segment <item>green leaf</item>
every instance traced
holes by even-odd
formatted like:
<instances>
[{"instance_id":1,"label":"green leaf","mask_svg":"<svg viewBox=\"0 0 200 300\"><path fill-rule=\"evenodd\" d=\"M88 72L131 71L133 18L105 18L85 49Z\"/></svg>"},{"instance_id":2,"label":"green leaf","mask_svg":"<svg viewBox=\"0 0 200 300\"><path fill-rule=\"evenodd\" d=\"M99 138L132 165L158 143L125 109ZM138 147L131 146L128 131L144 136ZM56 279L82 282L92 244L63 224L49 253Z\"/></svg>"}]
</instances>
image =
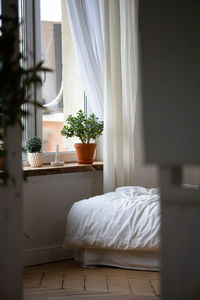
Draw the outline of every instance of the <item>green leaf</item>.
<instances>
[{"instance_id":1,"label":"green leaf","mask_svg":"<svg viewBox=\"0 0 200 300\"><path fill-rule=\"evenodd\" d=\"M98 117L97 117L93 114L92 114L88 117L84 114L82 110L79 110L76 114L76 118L71 115L67 116L66 124L61 131L61 134L67 138L76 137L80 139L82 143L89 143L91 139L95 140L95 139L101 135L102 135L104 124L103 126L103 121L99 121Z\"/></svg>"}]
</instances>

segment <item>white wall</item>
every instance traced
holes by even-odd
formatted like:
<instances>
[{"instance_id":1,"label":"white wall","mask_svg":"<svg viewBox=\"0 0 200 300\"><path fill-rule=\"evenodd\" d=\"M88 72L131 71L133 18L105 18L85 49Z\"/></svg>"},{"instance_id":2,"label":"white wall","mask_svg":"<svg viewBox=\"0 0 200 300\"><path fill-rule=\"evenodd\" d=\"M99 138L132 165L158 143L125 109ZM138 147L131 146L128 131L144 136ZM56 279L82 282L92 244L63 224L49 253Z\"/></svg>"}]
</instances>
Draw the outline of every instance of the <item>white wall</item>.
<instances>
[{"instance_id":1,"label":"white wall","mask_svg":"<svg viewBox=\"0 0 200 300\"><path fill-rule=\"evenodd\" d=\"M69 114L75 115L80 109L84 110L84 90L80 76L80 74L74 48L71 31L69 23L67 8L66 4L66 0L61 0L62 8L62 67L63 89L63 96L64 114L66 119ZM74 143L79 143L78 138L72 138L70 139L63 139L63 146L68 149L74 151Z\"/></svg>"},{"instance_id":2,"label":"white wall","mask_svg":"<svg viewBox=\"0 0 200 300\"><path fill-rule=\"evenodd\" d=\"M134 185L137 185L151 188L152 187L158 187L158 173L157 169L155 165L149 164L147 165L144 161L144 155L143 134L142 124L141 105L141 101L139 98L136 107L135 128L135 134L134 138L135 144L135 170Z\"/></svg>"},{"instance_id":3,"label":"white wall","mask_svg":"<svg viewBox=\"0 0 200 300\"><path fill-rule=\"evenodd\" d=\"M64 235L65 221L67 213L74 202L83 199L99 194L102 194L102 171L94 171L92 172L88 172L64 174L29 177L27 183L24 183L24 233L30 237L24 239L24 249L25 253L24 260L25 265L31 265L56 260L60 260L71 256L72 252L61 249Z\"/></svg>"}]
</instances>

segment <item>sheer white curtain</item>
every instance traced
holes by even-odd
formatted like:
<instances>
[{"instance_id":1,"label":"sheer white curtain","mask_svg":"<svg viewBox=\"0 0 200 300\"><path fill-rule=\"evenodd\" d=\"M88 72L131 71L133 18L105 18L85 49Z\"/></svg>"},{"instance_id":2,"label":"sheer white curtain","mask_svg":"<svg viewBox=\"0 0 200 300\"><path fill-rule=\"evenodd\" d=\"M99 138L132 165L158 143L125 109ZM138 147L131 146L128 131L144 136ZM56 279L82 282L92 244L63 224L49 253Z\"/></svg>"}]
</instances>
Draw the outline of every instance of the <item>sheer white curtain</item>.
<instances>
[{"instance_id":1,"label":"sheer white curtain","mask_svg":"<svg viewBox=\"0 0 200 300\"><path fill-rule=\"evenodd\" d=\"M83 84L87 94L89 103L94 113L102 119L104 114L104 120L105 124L103 145L104 151L104 192L112 191L118 186L129 185L133 185L134 169L134 125L138 78L138 49L137 38L138 4L136 0L66 0L68 8L71 29L74 43L78 59Z\"/></svg>"},{"instance_id":2,"label":"sheer white curtain","mask_svg":"<svg viewBox=\"0 0 200 300\"><path fill-rule=\"evenodd\" d=\"M42 21L41 24L41 52L42 60L44 60L44 62L45 66L49 66L51 69L55 70L56 63L55 62L55 52L53 30L53 23L51 22ZM47 103L51 102L54 98L55 99L57 95L56 90L56 72L50 72L46 74L45 80L42 87L42 97L45 101Z\"/></svg>"},{"instance_id":3,"label":"sheer white curtain","mask_svg":"<svg viewBox=\"0 0 200 300\"><path fill-rule=\"evenodd\" d=\"M104 52L104 120L105 124L104 149L104 191L107 192L114 190L117 186L133 185L134 169L134 126L135 112L138 84L138 43L137 38L138 16L138 2L135 0L100 0L100 5L101 19L103 32Z\"/></svg>"},{"instance_id":4,"label":"sheer white curtain","mask_svg":"<svg viewBox=\"0 0 200 300\"><path fill-rule=\"evenodd\" d=\"M103 74L102 76L103 68L103 46L101 26L99 6L99 0L66 0L69 16L70 25L72 32L72 36L79 65L80 69L80 73L84 88L85 89L89 105L96 116L103 120Z\"/></svg>"}]
</instances>

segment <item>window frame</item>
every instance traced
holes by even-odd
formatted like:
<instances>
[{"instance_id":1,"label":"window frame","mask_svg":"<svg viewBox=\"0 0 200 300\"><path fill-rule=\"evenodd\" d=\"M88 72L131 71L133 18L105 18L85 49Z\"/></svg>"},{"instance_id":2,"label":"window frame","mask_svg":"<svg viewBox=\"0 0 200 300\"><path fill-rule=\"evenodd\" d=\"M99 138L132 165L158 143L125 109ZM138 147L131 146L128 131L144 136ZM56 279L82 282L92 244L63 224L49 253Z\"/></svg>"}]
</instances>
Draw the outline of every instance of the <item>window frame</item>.
<instances>
[{"instance_id":1,"label":"window frame","mask_svg":"<svg viewBox=\"0 0 200 300\"><path fill-rule=\"evenodd\" d=\"M37 63L41 61L41 46L40 37L41 39L40 30L40 26L39 22L40 18L40 1L31 0L27 1L25 0L21 0L23 3L24 15L24 19L25 27L24 25L25 35L24 33L25 39L25 55L27 59L26 63L26 67L29 68L35 67ZM29 104L27 108L29 115L26 121L26 134L25 132L26 139L35 136L42 138L42 111L37 106ZM31 91L31 95L32 99L37 100L37 102L42 103L42 91L40 86L33 85Z\"/></svg>"},{"instance_id":2,"label":"window frame","mask_svg":"<svg viewBox=\"0 0 200 300\"><path fill-rule=\"evenodd\" d=\"M27 1L25 0L21 0L23 4L24 13L25 33L25 45L27 61L26 64L27 68L34 67L37 63L41 61L41 38L40 15L40 0L31 0ZM42 109L34 105L29 104L27 108L29 112L29 116L25 121L25 140L33 136L37 136L43 139L42 122ZM60 159L65 162L75 162L77 159L76 154L76 150L70 151L60 152ZM37 103L38 102L42 104L42 87L34 85L31 92L32 99L37 99ZM55 152L44 152L44 164L47 164L55 160ZM84 110L87 105L84 98ZM28 164L25 160L24 165Z\"/></svg>"}]
</instances>

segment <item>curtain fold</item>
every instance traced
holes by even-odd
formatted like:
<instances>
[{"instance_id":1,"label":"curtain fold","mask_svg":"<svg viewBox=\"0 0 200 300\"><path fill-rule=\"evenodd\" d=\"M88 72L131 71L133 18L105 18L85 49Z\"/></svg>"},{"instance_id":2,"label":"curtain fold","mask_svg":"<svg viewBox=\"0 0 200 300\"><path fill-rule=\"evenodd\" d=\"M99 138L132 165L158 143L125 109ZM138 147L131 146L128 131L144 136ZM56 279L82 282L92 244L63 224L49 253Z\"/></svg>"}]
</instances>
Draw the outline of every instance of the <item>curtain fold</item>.
<instances>
[{"instance_id":1,"label":"curtain fold","mask_svg":"<svg viewBox=\"0 0 200 300\"><path fill-rule=\"evenodd\" d=\"M103 121L103 76L102 72L103 68L103 44L101 28L101 23L99 9L99 0L66 0L68 10L70 26L71 28L73 41L78 62L80 70L80 73L83 84L91 110Z\"/></svg>"},{"instance_id":2,"label":"curtain fold","mask_svg":"<svg viewBox=\"0 0 200 300\"><path fill-rule=\"evenodd\" d=\"M71 29L76 52L80 69L81 76L88 99L89 104L93 112L104 121L103 153L104 163L104 192L114 191L117 186L133 185L134 171L134 128L135 112L138 84L138 42L137 38L138 14L138 0L66 0L68 8Z\"/></svg>"},{"instance_id":3,"label":"curtain fold","mask_svg":"<svg viewBox=\"0 0 200 300\"><path fill-rule=\"evenodd\" d=\"M138 2L134 0L100 0L100 11L103 34L104 50L104 120L105 124L104 143L104 191L107 192L113 191L117 186L134 185L134 130L135 112L138 84L138 42L137 38L138 22Z\"/></svg>"}]
</instances>

